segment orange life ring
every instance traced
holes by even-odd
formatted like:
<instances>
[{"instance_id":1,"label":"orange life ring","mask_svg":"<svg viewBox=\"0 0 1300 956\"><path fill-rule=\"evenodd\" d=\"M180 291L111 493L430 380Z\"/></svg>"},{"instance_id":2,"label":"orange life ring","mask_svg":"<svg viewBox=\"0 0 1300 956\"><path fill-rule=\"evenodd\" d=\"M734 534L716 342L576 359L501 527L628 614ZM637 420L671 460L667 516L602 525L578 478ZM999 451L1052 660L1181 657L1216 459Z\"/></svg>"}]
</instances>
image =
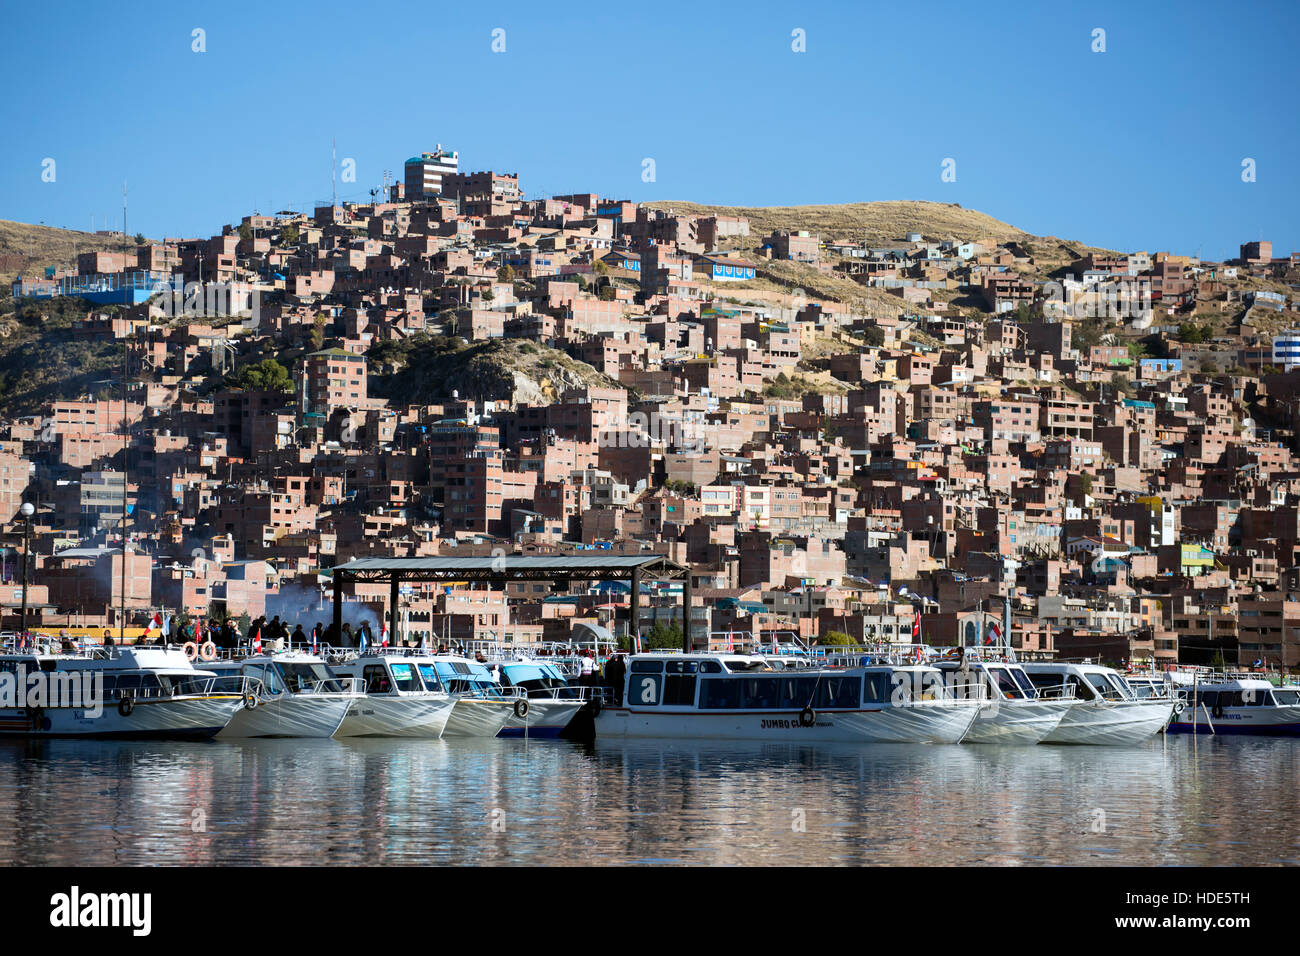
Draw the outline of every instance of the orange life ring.
<instances>
[{"instance_id":1,"label":"orange life ring","mask_svg":"<svg viewBox=\"0 0 1300 956\"><path fill-rule=\"evenodd\" d=\"M217 649L215 645L212 641L207 641L199 647L199 655L203 661L212 661L216 659L217 655Z\"/></svg>"},{"instance_id":2,"label":"orange life ring","mask_svg":"<svg viewBox=\"0 0 1300 956\"><path fill-rule=\"evenodd\" d=\"M187 659L192 662L198 658L199 654L199 647L194 641L186 641L182 649Z\"/></svg>"}]
</instances>

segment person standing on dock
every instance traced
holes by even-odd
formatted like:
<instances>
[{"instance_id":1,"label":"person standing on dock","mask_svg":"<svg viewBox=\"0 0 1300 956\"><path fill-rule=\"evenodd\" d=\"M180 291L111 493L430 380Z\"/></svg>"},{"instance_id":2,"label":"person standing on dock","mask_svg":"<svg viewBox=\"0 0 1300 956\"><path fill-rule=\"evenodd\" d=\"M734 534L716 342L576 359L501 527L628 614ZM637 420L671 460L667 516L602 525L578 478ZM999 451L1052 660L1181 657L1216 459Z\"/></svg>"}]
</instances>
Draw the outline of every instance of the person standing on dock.
<instances>
[{"instance_id":1,"label":"person standing on dock","mask_svg":"<svg viewBox=\"0 0 1300 956\"><path fill-rule=\"evenodd\" d=\"M605 681L612 690L613 698L615 706L621 706L623 686L626 673L626 663L622 654L617 654L608 661L605 668Z\"/></svg>"}]
</instances>

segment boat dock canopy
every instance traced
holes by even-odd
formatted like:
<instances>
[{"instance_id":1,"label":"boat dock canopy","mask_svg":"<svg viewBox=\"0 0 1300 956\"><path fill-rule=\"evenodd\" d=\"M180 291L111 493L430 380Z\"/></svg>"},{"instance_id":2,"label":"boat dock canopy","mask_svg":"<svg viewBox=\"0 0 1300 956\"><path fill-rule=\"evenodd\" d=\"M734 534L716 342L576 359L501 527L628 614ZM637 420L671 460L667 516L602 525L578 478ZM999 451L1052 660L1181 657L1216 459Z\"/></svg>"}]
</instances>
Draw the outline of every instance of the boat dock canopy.
<instances>
[{"instance_id":1,"label":"boat dock canopy","mask_svg":"<svg viewBox=\"0 0 1300 956\"><path fill-rule=\"evenodd\" d=\"M342 623L343 585L348 582L388 582L390 590L389 612L393 633L397 632L396 611L400 586L403 581L435 582L439 581L505 583L511 581L553 581L566 587L574 580L599 581L623 580L633 582L630 591L630 621L634 634L639 620L640 583L646 579L681 580L683 584L683 621L690 622L691 588L689 568L660 554L625 555L601 554L539 556L502 553L497 555L473 557L382 558L368 557L354 559L332 568L334 633L341 633ZM684 650L690 650L690 628L686 627L683 634Z\"/></svg>"}]
</instances>

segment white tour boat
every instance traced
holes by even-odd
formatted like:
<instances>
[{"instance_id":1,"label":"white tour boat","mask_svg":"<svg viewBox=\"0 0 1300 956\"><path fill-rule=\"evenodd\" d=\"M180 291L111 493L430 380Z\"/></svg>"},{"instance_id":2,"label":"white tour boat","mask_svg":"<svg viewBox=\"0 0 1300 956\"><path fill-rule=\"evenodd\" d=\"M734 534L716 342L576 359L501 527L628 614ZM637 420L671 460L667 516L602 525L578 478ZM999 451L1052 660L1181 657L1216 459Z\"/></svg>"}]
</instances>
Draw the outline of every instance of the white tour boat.
<instances>
[{"instance_id":1,"label":"white tour boat","mask_svg":"<svg viewBox=\"0 0 1300 956\"><path fill-rule=\"evenodd\" d=\"M599 689L571 684L567 676L554 664L544 659L521 658L489 660L485 666L503 688L513 688L525 695L527 710L522 717L512 713L498 735L502 737L559 737Z\"/></svg>"},{"instance_id":2,"label":"white tour boat","mask_svg":"<svg viewBox=\"0 0 1300 956\"><path fill-rule=\"evenodd\" d=\"M1184 733L1273 736L1300 736L1300 686L1288 685L1277 687L1263 677L1222 677L1180 688L1179 693L1186 707L1168 726L1169 733Z\"/></svg>"},{"instance_id":3,"label":"white tour boat","mask_svg":"<svg viewBox=\"0 0 1300 956\"><path fill-rule=\"evenodd\" d=\"M968 685L973 681L983 683L990 701L984 705L963 742L986 744L1031 745L1041 742L1057 729L1075 703L1066 693L1050 699L1041 694L1021 665L1013 660L990 659L975 648L966 648L963 657L938 660L935 664L956 686Z\"/></svg>"},{"instance_id":4,"label":"white tour boat","mask_svg":"<svg viewBox=\"0 0 1300 956\"><path fill-rule=\"evenodd\" d=\"M324 738L334 736L353 705L359 705L364 696L360 689L360 682L347 678L338 678L318 656L300 650L254 656L238 661L196 662L198 670L220 675L249 677L259 682L260 690L220 733L220 737L289 737Z\"/></svg>"},{"instance_id":5,"label":"white tour boat","mask_svg":"<svg viewBox=\"0 0 1300 956\"><path fill-rule=\"evenodd\" d=\"M1129 745L1143 742L1161 732L1180 705L1173 697L1140 699L1115 669L1088 663L1053 662L1026 662L1021 665L1044 698L1073 696L1074 702L1056 728L1044 738L1044 743Z\"/></svg>"},{"instance_id":6,"label":"white tour boat","mask_svg":"<svg viewBox=\"0 0 1300 956\"><path fill-rule=\"evenodd\" d=\"M450 695L455 702L455 707L444 731L446 737L496 737L512 717L525 718L531 714L531 705L520 688L504 687L496 681L483 663L455 655L439 654L412 657L426 686L432 689L436 688Z\"/></svg>"},{"instance_id":7,"label":"white tour boat","mask_svg":"<svg viewBox=\"0 0 1300 956\"><path fill-rule=\"evenodd\" d=\"M336 733L335 737L413 737L437 739L443 736L457 700L438 688L428 690L413 659L395 657L378 652L367 652L332 667L339 677L360 679L366 695L353 703Z\"/></svg>"},{"instance_id":8,"label":"white tour boat","mask_svg":"<svg viewBox=\"0 0 1300 956\"><path fill-rule=\"evenodd\" d=\"M180 649L130 646L100 649L87 654L16 653L0 654L0 736L49 736L204 739L217 735L255 694L255 684L243 677L227 678L198 671Z\"/></svg>"},{"instance_id":9,"label":"white tour boat","mask_svg":"<svg viewBox=\"0 0 1300 956\"><path fill-rule=\"evenodd\" d=\"M969 731L982 701L955 699L937 668L921 665L876 665L860 667L775 670L760 656L723 653L651 654L631 655L621 705L603 708L595 721L597 736L831 742L958 743Z\"/></svg>"}]
</instances>

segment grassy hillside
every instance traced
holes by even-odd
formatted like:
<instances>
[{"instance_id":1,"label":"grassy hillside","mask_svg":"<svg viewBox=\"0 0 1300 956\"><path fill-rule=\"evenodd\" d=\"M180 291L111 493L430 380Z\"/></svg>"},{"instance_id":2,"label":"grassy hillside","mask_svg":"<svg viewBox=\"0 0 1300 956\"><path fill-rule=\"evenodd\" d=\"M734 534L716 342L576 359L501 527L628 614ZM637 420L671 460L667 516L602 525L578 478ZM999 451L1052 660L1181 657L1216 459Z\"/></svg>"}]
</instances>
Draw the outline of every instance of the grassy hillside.
<instances>
[{"instance_id":1,"label":"grassy hillside","mask_svg":"<svg viewBox=\"0 0 1300 956\"><path fill-rule=\"evenodd\" d=\"M69 267L75 264L75 258L78 253L96 251L119 251L122 247L122 236L105 236L54 227L0 220L0 278L7 284L19 274L42 274L47 266ZM133 240L128 240L128 248L134 248Z\"/></svg>"},{"instance_id":2,"label":"grassy hillside","mask_svg":"<svg viewBox=\"0 0 1300 956\"><path fill-rule=\"evenodd\" d=\"M0 417L37 413L45 402L96 394L113 387L109 381L120 373L121 345L111 342L93 342L73 337L72 329L75 321L87 315L92 307L86 300L66 298L27 300L15 311L7 293L0 300Z\"/></svg>"}]
</instances>

